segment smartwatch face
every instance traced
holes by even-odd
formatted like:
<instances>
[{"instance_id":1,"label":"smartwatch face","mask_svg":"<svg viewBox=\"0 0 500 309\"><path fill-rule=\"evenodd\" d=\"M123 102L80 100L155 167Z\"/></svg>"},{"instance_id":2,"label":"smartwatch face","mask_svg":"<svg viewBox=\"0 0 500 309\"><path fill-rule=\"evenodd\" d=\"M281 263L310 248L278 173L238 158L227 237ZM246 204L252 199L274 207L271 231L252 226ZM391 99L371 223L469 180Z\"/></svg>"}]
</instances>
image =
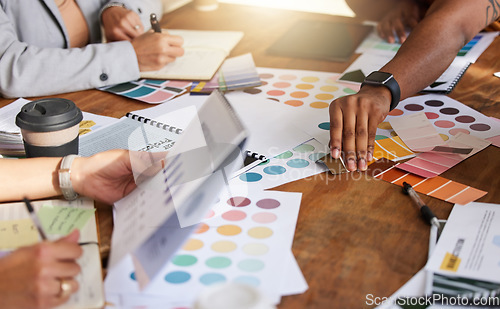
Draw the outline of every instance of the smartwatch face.
<instances>
[{"instance_id":1,"label":"smartwatch face","mask_svg":"<svg viewBox=\"0 0 500 309\"><path fill-rule=\"evenodd\" d=\"M383 83L387 81L388 79L392 77L392 74L384 72L374 71L376 72L373 72L367 76L366 81L371 81Z\"/></svg>"}]
</instances>

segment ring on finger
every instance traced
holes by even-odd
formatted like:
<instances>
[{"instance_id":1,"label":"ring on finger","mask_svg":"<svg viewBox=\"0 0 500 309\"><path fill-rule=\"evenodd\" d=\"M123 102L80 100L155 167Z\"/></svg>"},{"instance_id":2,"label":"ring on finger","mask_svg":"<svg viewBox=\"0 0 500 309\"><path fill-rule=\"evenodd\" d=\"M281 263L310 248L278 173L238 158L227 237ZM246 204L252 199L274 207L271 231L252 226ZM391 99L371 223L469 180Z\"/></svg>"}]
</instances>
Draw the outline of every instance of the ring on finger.
<instances>
[{"instance_id":1,"label":"ring on finger","mask_svg":"<svg viewBox=\"0 0 500 309\"><path fill-rule=\"evenodd\" d=\"M59 280L60 282L60 290L58 296L58 297L63 298L65 298L71 294L72 287L70 281L65 279L60 278Z\"/></svg>"},{"instance_id":2,"label":"ring on finger","mask_svg":"<svg viewBox=\"0 0 500 309\"><path fill-rule=\"evenodd\" d=\"M140 29L140 25L135 25L134 28L135 30L139 30Z\"/></svg>"}]
</instances>

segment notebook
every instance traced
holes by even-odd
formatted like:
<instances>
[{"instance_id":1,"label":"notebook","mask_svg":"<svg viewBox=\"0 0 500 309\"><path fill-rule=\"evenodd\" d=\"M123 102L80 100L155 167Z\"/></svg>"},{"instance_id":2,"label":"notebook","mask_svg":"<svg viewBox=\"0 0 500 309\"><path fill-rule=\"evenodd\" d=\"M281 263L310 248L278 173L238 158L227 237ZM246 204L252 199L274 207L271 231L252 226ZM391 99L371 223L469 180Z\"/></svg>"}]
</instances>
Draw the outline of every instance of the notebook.
<instances>
[{"instance_id":1,"label":"notebook","mask_svg":"<svg viewBox=\"0 0 500 309\"><path fill-rule=\"evenodd\" d=\"M210 80L214 75L225 59L243 36L243 32L233 31L213 31L191 30L181 30L167 29L169 34L181 36L184 40L183 49L184 47L184 55L157 71L151 71L141 72L141 78L164 79L197 80Z\"/></svg>"},{"instance_id":2,"label":"notebook","mask_svg":"<svg viewBox=\"0 0 500 309\"><path fill-rule=\"evenodd\" d=\"M449 94L455 87L471 64L469 61L465 63L459 59L455 59L452 63L442 75L434 82L421 91L423 93L430 93Z\"/></svg>"},{"instance_id":3,"label":"notebook","mask_svg":"<svg viewBox=\"0 0 500 309\"><path fill-rule=\"evenodd\" d=\"M370 26L360 24L320 21L302 20L297 22L280 38L266 51L270 54L280 56L308 58L331 61L348 61L358 46L367 35L374 29Z\"/></svg>"},{"instance_id":4,"label":"notebook","mask_svg":"<svg viewBox=\"0 0 500 309\"><path fill-rule=\"evenodd\" d=\"M80 230L80 237L79 242L92 242L92 244L82 246L83 254L78 261L82 271L76 278L79 284L79 290L71 296L68 302L55 308L57 309L84 309L103 308L105 303L104 294L101 259L99 250L96 220L95 214L92 212L90 218ZM6 204L0 204L0 222L3 226L0 230L0 248L5 249L5 241L11 240L8 246L13 245L10 249L12 250L18 247L33 244L38 242L38 235L24 203L10 203ZM94 201L86 198L80 198L74 201L56 200L35 201L31 203L37 212L43 207L51 206L77 208L87 210L94 210ZM66 223L71 224L59 218L58 225ZM9 234L9 225L15 235ZM49 234L50 239L60 237Z\"/></svg>"}]
</instances>

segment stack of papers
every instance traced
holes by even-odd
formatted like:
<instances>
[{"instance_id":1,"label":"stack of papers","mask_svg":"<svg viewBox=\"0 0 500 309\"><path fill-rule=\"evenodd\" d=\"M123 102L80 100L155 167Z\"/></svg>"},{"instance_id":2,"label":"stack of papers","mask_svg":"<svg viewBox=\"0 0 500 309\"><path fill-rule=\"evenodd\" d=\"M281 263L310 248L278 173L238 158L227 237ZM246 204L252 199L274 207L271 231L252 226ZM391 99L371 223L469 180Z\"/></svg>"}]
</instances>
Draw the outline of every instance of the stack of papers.
<instances>
[{"instance_id":1,"label":"stack of papers","mask_svg":"<svg viewBox=\"0 0 500 309\"><path fill-rule=\"evenodd\" d=\"M383 303L377 303L378 308L403 308L394 303L400 298L408 303L413 300L426 301L427 308L443 308L443 305L454 305L453 308L469 308L473 305L494 308L500 307L500 299L498 295L500 291L500 232L499 205L473 202L466 205L455 205L447 221L440 223L445 226L439 236L436 228L431 229L431 238L429 250L429 259L426 266L401 288L389 297L385 298Z\"/></svg>"},{"instance_id":2,"label":"stack of papers","mask_svg":"<svg viewBox=\"0 0 500 309\"><path fill-rule=\"evenodd\" d=\"M16 116L21 110L22 106L31 101L24 99L19 99L0 109L0 154L8 156L22 156L25 154L23 141L22 138L20 128L16 126L15 121Z\"/></svg>"}]
</instances>

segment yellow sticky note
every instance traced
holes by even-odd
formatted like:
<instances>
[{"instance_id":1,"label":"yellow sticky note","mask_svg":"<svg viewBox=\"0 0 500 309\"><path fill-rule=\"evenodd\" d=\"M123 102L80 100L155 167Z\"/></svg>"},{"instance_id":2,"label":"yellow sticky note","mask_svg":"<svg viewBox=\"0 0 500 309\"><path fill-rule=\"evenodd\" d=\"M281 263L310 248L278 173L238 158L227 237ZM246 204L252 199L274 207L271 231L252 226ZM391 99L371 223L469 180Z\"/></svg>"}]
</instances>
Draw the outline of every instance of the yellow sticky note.
<instances>
[{"instance_id":1,"label":"yellow sticky note","mask_svg":"<svg viewBox=\"0 0 500 309\"><path fill-rule=\"evenodd\" d=\"M45 205L37 212L45 232L49 234L66 235L75 229L80 229L85 226L85 225L94 213L96 209L88 209L69 207L51 206Z\"/></svg>"},{"instance_id":2,"label":"yellow sticky note","mask_svg":"<svg viewBox=\"0 0 500 309\"><path fill-rule=\"evenodd\" d=\"M443 270L454 272L456 272L457 271L460 264L461 260L459 257L447 252L441 264L440 269Z\"/></svg>"},{"instance_id":3,"label":"yellow sticky note","mask_svg":"<svg viewBox=\"0 0 500 309\"><path fill-rule=\"evenodd\" d=\"M32 220L28 218L29 219L9 220L0 221L0 250L13 249L20 247L34 244L39 241L39 237L38 232L34 226Z\"/></svg>"},{"instance_id":4,"label":"yellow sticky note","mask_svg":"<svg viewBox=\"0 0 500 309\"><path fill-rule=\"evenodd\" d=\"M97 124L92 120L84 120L80 122L79 127L82 129L87 129L92 127Z\"/></svg>"}]
</instances>

